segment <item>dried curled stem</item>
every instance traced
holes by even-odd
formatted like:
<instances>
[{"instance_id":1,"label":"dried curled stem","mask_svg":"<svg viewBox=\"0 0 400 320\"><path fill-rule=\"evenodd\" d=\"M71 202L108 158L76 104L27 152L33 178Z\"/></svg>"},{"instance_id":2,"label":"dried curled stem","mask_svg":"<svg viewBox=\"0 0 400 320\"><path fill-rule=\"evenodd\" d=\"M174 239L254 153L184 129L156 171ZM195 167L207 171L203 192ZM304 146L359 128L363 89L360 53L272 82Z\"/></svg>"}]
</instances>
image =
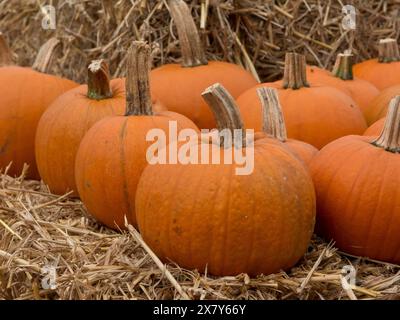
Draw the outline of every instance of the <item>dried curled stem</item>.
<instances>
[{"instance_id":1,"label":"dried curled stem","mask_svg":"<svg viewBox=\"0 0 400 320\"><path fill-rule=\"evenodd\" d=\"M372 142L373 145L380 147L388 151L393 152L400 153L400 96L397 96L391 100L383 129L380 135L377 139Z\"/></svg>"},{"instance_id":2,"label":"dried curled stem","mask_svg":"<svg viewBox=\"0 0 400 320\"><path fill-rule=\"evenodd\" d=\"M106 99L112 97L112 92L110 86L110 76L108 64L105 60L101 59L102 60L93 60L88 67L88 90L87 94L88 98L97 100Z\"/></svg>"},{"instance_id":3,"label":"dried curled stem","mask_svg":"<svg viewBox=\"0 0 400 320\"><path fill-rule=\"evenodd\" d=\"M233 144L236 146L238 142L240 146L245 146L246 137L245 134L245 129L237 106L234 99L224 87L221 84L217 83L204 90L202 96L212 110L216 120L218 129L221 137L224 138L223 134L227 129L233 139ZM224 139L221 139L221 146L229 147Z\"/></svg>"},{"instance_id":4,"label":"dried curled stem","mask_svg":"<svg viewBox=\"0 0 400 320\"><path fill-rule=\"evenodd\" d=\"M55 37L50 39L40 48L35 60L32 66L32 69L44 73L48 73L48 70L56 48L57 48L60 43L61 42Z\"/></svg>"},{"instance_id":5,"label":"dried curled stem","mask_svg":"<svg viewBox=\"0 0 400 320\"><path fill-rule=\"evenodd\" d=\"M182 58L182 67L193 67L201 65L206 65L208 62L206 58L204 50L201 43L197 28L186 3L182 0L170 0L169 3L170 12L173 19L177 28L181 48Z\"/></svg>"},{"instance_id":6,"label":"dried curled stem","mask_svg":"<svg viewBox=\"0 0 400 320\"><path fill-rule=\"evenodd\" d=\"M261 103L263 115L262 119L263 125L263 131L267 134L277 139L282 142L285 142L287 139L287 133L283 115L281 107L278 96L277 90L273 88L262 87L257 89L257 93L259 97Z\"/></svg>"},{"instance_id":7,"label":"dried curled stem","mask_svg":"<svg viewBox=\"0 0 400 320\"><path fill-rule=\"evenodd\" d=\"M134 41L128 52L127 63L126 90L126 115L153 115L149 80L151 57L151 51L149 46L145 42L139 41Z\"/></svg>"},{"instance_id":8,"label":"dried curled stem","mask_svg":"<svg viewBox=\"0 0 400 320\"><path fill-rule=\"evenodd\" d=\"M305 87L309 87L306 77L306 63L305 56L300 54L292 53L286 53L285 58L285 65L283 81L283 87L286 89L291 89L296 90Z\"/></svg>"}]
</instances>

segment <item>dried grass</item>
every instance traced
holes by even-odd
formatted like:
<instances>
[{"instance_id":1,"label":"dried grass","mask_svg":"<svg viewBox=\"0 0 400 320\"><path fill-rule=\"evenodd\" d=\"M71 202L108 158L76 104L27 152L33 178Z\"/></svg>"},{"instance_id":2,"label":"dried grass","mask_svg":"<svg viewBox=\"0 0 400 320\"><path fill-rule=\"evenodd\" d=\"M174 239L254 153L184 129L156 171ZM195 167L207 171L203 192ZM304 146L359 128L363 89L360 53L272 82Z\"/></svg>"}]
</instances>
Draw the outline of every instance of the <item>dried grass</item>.
<instances>
[{"instance_id":1,"label":"dried grass","mask_svg":"<svg viewBox=\"0 0 400 320\"><path fill-rule=\"evenodd\" d=\"M251 278L244 274L233 277L219 278L180 268L173 264L163 265L141 240L140 235L131 227L126 232L118 233L98 225L88 214L80 201L50 194L43 184L33 181L26 181L21 177L15 179L1 174L0 181L0 299L255 299L400 299L400 266L377 262L341 254L333 246L314 236L305 257L289 273L281 272L273 275ZM57 274L56 289L43 289L41 283L45 274L42 268L54 265ZM342 267L346 265L353 265L357 272L355 285L345 291L342 286L343 278Z\"/></svg>"},{"instance_id":2,"label":"dried grass","mask_svg":"<svg viewBox=\"0 0 400 320\"><path fill-rule=\"evenodd\" d=\"M306 255L290 272L250 278L246 275L218 278L183 269L170 263L166 268L144 246L135 230L130 227L129 232L117 233L98 225L86 212L80 201L50 194L43 184L33 181L24 181L23 176L15 179L3 174L0 178L0 299L7 299L285 299L400 299L400 266L392 265L349 256L339 252L331 245L315 236ZM196 22L206 27L201 32L210 59L226 59L256 70L262 80L273 80L281 75L283 58L286 51L305 53L309 63L330 67L337 53L352 47L359 60L375 56L377 39L387 37L399 38L399 1L353 1L359 12L357 33L345 32L341 27L341 2L333 0L255 1L246 0L234 1L211 0L201 2L210 6L207 11L201 9L200 1L191 1ZM155 65L180 60L178 42L164 1L137 0L99 1L81 0L51 1L57 8L57 31L41 29L42 14L38 5L46 1L0 1L0 30L7 35L18 65L31 65L40 45L52 35L57 34L63 44L61 53L53 68L54 73L82 82L86 79L86 65L91 59L107 58L114 76L124 75L125 51L133 39L143 39L151 42ZM41 285L43 277L42 268L51 265L56 266L58 288L44 290ZM351 264L357 269L357 283L348 290L342 288L342 267Z\"/></svg>"},{"instance_id":3,"label":"dried grass","mask_svg":"<svg viewBox=\"0 0 400 320\"><path fill-rule=\"evenodd\" d=\"M251 71L253 67L263 81L276 79L281 76L285 51L293 51L306 54L309 63L331 68L336 54L352 47L359 60L377 56L376 46L378 39L389 37L400 39L400 0L357 0L344 2L339 0L235 0L199 0L190 2L197 25L204 25L201 34L209 59L225 59L242 65ZM21 65L31 65L38 49L48 38L56 34L63 43L62 52L54 65L53 72L80 82L86 81L86 65L93 59L106 58L110 63L110 70L115 77L124 75L126 51L132 41L139 39L148 41L152 46L155 65L179 60L180 54L175 28L172 23L164 0L104 0L100 1L82 0L60 0L56 1L32 0L2 0L0 4L0 30L6 34L16 55L16 62ZM351 2L357 9L357 32L343 30L341 22L343 17L341 9L344 3ZM41 26L43 15L39 8L39 4L50 4L56 6L57 30L44 30Z\"/></svg>"}]
</instances>

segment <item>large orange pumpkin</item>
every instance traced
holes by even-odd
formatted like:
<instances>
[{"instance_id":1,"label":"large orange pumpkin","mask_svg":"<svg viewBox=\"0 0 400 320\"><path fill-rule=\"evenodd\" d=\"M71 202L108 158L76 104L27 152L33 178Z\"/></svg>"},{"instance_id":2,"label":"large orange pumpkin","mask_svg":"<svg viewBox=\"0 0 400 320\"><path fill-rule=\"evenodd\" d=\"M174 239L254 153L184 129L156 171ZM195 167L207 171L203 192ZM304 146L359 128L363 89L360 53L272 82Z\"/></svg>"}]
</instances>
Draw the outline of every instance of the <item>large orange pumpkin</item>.
<instances>
[{"instance_id":1,"label":"large orange pumpkin","mask_svg":"<svg viewBox=\"0 0 400 320\"><path fill-rule=\"evenodd\" d=\"M263 113L263 132L268 136L278 140L282 143L298 158L306 165L308 166L313 158L319 150L307 143L293 139L288 139L287 134L286 127L279 101L277 90L273 88L258 88L257 92L261 102Z\"/></svg>"},{"instance_id":2,"label":"large orange pumpkin","mask_svg":"<svg viewBox=\"0 0 400 320\"><path fill-rule=\"evenodd\" d=\"M366 111L365 116L366 114L367 123L370 125L374 123L385 116L388 110L389 103L395 96L400 95L400 81L399 85L395 85L387 88L381 91L379 95L372 100L370 102Z\"/></svg>"},{"instance_id":3,"label":"large orange pumpkin","mask_svg":"<svg viewBox=\"0 0 400 320\"><path fill-rule=\"evenodd\" d=\"M270 86L278 89L278 93L286 124L288 137L294 139L306 142L318 148L321 148L328 143L340 137L351 134L362 134L366 128L366 124L361 112L357 105L352 98L341 91L333 87L316 84L309 84L306 78L306 71L305 56L289 52L286 56L284 77L282 81L271 83L261 84L243 93L237 100L245 124L247 128L252 128L258 131L262 129L261 110L261 105L256 92L257 88Z\"/></svg>"},{"instance_id":4,"label":"large orange pumpkin","mask_svg":"<svg viewBox=\"0 0 400 320\"><path fill-rule=\"evenodd\" d=\"M373 99L379 94L379 90L374 85L367 81L353 76L353 56L347 52L343 54L338 54L335 65L331 73L322 71L316 71L312 68L307 68L307 79L312 83L318 83L324 85L331 86L341 90L351 96L366 117L366 110L372 99Z\"/></svg>"},{"instance_id":5,"label":"large orange pumpkin","mask_svg":"<svg viewBox=\"0 0 400 320\"><path fill-rule=\"evenodd\" d=\"M252 275L267 274L292 267L305 253L313 231L315 215L314 191L311 179L303 164L284 147L274 139L261 137L229 140L230 144L223 140L222 145L196 138L191 148L198 150L200 155L203 149L211 155L219 155L221 160L227 154L239 151L243 154L254 154L254 170L246 175L238 175L236 169L242 166L234 162L230 164L206 162L182 164L149 164L142 174L137 191L136 204L139 229L144 240L163 261L174 261L184 268L204 270L214 275L224 276L245 273ZM219 132L223 130L244 132L242 122L233 98L218 84L206 90L203 95L216 114ZM245 141L244 145L236 142Z\"/></svg>"},{"instance_id":6,"label":"large orange pumpkin","mask_svg":"<svg viewBox=\"0 0 400 320\"><path fill-rule=\"evenodd\" d=\"M171 0L169 3L170 11L176 25L180 42L182 53L182 65L176 64L166 64L151 71L151 88L152 94L158 97L168 110L180 113L191 119L200 128L215 128L215 121L213 116L206 104L201 98L201 94L204 89L214 83L219 82L225 86L232 94L235 98L243 92L257 84L257 82L251 74L237 65L231 63L219 61L207 61L198 35L197 30L189 9L184 1L180 0Z\"/></svg>"},{"instance_id":7,"label":"large orange pumpkin","mask_svg":"<svg viewBox=\"0 0 400 320\"><path fill-rule=\"evenodd\" d=\"M344 137L331 143L321 150L311 163L311 170L317 194L317 231L327 239L334 239L339 248L352 254L395 263L400 263L400 195L398 191L400 182L400 95L392 100L384 129L379 137L351 136Z\"/></svg>"},{"instance_id":8,"label":"large orange pumpkin","mask_svg":"<svg viewBox=\"0 0 400 320\"><path fill-rule=\"evenodd\" d=\"M67 92L56 99L42 116L38 125L36 137L36 159L39 172L41 177L53 193L62 194L71 190L76 191L74 170L76 154L80 143L85 134L93 124L107 116L117 114L122 115L125 110L125 82L121 79L115 79L110 81L109 76L108 66L104 60L92 61L88 68L88 85L82 85Z\"/></svg>"},{"instance_id":9,"label":"large orange pumpkin","mask_svg":"<svg viewBox=\"0 0 400 320\"><path fill-rule=\"evenodd\" d=\"M21 172L25 163L29 165L29 169L27 173L27 178L39 179L35 158L34 143L37 125L42 114L47 108L53 100L66 91L77 86L75 82L52 75L46 74L51 58L55 49L59 43L58 39L53 38L43 45L32 68L9 65L10 61L3 57L10 57L10 53L4 54L4 52L0 54L3 67L0 68L0 168L5 169L12 161L12 165L7 173L13 176L21 174ZM5 50L4 41L2 38L3 45L0 51Z\"/></svg>"},{"instance_id":10,"label":"large orange pumpkin","mask_svg":"<svg viewBox=\"0 0 400 320\"><path fill-rule=\"evenodd\" d=\"M166 144L169 140L170 126L176 124L177 131L188 128L198 132L198 128L187 118L179 114L167 111L154 112L149 90L148 74L150 67L150 48L142 42L134 42L128 53L126 88L126 115L108 117L96 123L86 134L81 143L76 157L75 174L76 183L79 195L90 213L102 223L111 228L124 228L124 216L126 216L129 222L136 225L135 212L135 196L137 183L142 172L147 163L147 149L153 144L147 137L153 128L166 133Z\"/></svg>"},{"instance_id":11,"label":"large orange pumpkin","mask_svg":"<svg viewBox=\"0 0 400 320\"><path fill-rule=\"evenodd\" d=\"M395 39L384 39L379 41L379 57L376 59L370 59L354 65L354 74L358 77L366 80L373 84L380 90L387 88L400 83L400 55L397 43Z\"/></svg>"},{"instance_id":12,"label":"large orange pumpkin","mask_svg":"<svg viewBox=\"0 0 400 320\"><path fill-rule=\"evenodd\" d=\"M387 110L389 105L390 105L390 101L398 95L400 95L400 86L395 86L386 89L381 92L380 99L375 100L376 106L381 105L381 109L382 111ZM365 131L364 136L379 136L383 129L386 121L386 117L384 117L375 122ZM391 98L392 99L388 102L386 107L383 106L384 101L389 99L390 96Z\"/></svg>"}]
</instances>

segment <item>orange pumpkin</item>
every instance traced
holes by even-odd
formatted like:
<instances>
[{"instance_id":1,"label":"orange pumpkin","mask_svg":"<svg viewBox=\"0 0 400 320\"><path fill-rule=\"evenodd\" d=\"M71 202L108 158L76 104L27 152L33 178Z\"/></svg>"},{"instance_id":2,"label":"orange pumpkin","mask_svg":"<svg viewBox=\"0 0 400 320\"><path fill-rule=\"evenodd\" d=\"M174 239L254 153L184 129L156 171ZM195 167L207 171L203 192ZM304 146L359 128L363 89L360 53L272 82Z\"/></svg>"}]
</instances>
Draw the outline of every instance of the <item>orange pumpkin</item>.
<instances>
[{"instance_id":1,"label":"orange pumpkin","mask_svg":"<svg viewBox=\"0 0 400 320\"><path fill-rule=\"evenodd\" d=\"M389 103L395 96L400 95L400 84L385 89L381 91L379 95L372 100L371 100L365 113L367 122L370 125L374 123L385 116L388 110Z\"/></svg>"},{"instance_id":2,"label":"orange pumpkin","mask_svg":"<svg viewBox=\"0 0 400 320\"><path fill-rule=\"evenodd\" d=\"M124 228L124 216L126 216L129 222L136 225L135 212L135 196L137 183L142 172L147 163L147 150L153 143L146 138L151 129L161 130L166 133L166 142L168 142L170 123L176 123L178 131L188 128L198 132L198 128L187 118L179 114L167 111L154 112L149 90L150 48L142 42L134 42L128 53L126 88L126 115L108 117L94 124L83 138L77 153L75 167L75 179L79 195L90 213L102 223L111 228Z\"/></svg>"},{"instance_id":3,"label":"orange pumpkin","mask_svg":"<svg viewBox=\"0 0 400 320\"><path fill-rule=\"evenodd\" d=\"M398 188L400 181L400 95L391 102L384 129L379 137L348 136L335 141L323 148L313 160L310 166L317 194L317 231L327 239L334 239L338 247L344 251L352 254L395 263L400 263L400 199Z\"/></svg>"},{"instance_id":4,"label":"orange pumpkin","mask_svg":"<svg viewBox=\"0 0 400 320\"><path fill-rule=\"evenodd\" d=\"M284 77L282 81L271 83L261 84L243 93L237 100L245 124L247 128L252 128L258 131L262 129L262 121L260 116L261 110L261 105L256 92L257 88L269 86L277 88L287 128L288 137L294 139L306 142L314 146L319 149L328 143L340 137L351 134L362 134L366 128L366 124L361 112L354 100L340 90L333 87L316 84L308 84L306 77L306 71L305 56L293 53L288 53L286 57Z\"/></svg>"},{"instance_id":5,"label":"orange pumpkin","mask_svg":"<svg viewBox=\"0 0 400 320\"><path fill-rule=\"evenodd\" d=\"M364 133L364 136L377 136L382 132L386 119L387 118L381 118L370 126Z\"/></svg>"},{"instance_id":6,"label":"orange pumpkin","mask_svg":"<svg viewBox=\"0 0 400 320\"><path fill-rule=\"evenodd\" d=\"M307 65L306 67L307 79L309 79L313 77L324 76L328 76L330 75L329 71L323 68L318 67L314 65Z\"/></svg>"},{"instance_id":7,"label":"orange pumpkin","mask_svg":"<svg viewBox=\"0 0 400 320\"><path fill-rule=\"evenodd\" d=\"M352 97L365 116L367 108L370 102L379 94L379 90L374 85L367 81L353 76L353 55L346 53L343 54L338 54L332 73L322 71L316 72L317 71L311 72L309 67L307 71L307 79L312 83L318 83L324 85L331 86L341 90Z\"/></svg>"},{"instance_id":8,"label":"orange pumpkin","mask_svg":"<svg viewBox=\"0 0 400 320\"><path fill-rule=\"evenodd\" d=\"M400 83L400 58L399 49L395 39L384 39L379 41L379 57L376 59L371 59L354 65L354 74L358 77L367 80L380 90L393 86Z\"/></svg>"},{"instance_id":9,"label":"orange pumpkin","mask_svg":"<svg viewBox=\"0 0 400 320\"><path fill-rule=\"evenodd\" d=\"M85 134L97 121L111 115L117 114L122 115L125 110L125 82L121 79L109 80L109 73L108 66L104 60L92 61L88 68L88 85L82 85L67 92L56 99L42 116L37 128L36 141L36 159L39 172L41 177L53 193L62 194L71 190L76 191L74 168L76 154L80 143Z\"/></svg>"},{"instance_id":10,"label":"orange pumpkin","mask_svg":"<svg viewBox=\"0 0 400 320\"><path fill-rule=\"evenodd\" d=\"M37 125L42 114L47 108L53 100L66 91L77 86L75 82L52 75L46 74L49 64L51 58L55 49L59 43L58 39L53 38L43 45L32 68L15 66L10 64L10 60L5 57L11 57L10 53L3 53L6 49L4 39L0 40L3 44L0 49L1 62L0 75L0 169L5 169L12 161L12 166L8 169L8 174L13 176L21 174L23 167L25 163L29 165L29 169L27 173L27 178L39 179L39 174L37 170L35 158L34 143Z\"/></svg>"},{"instance_id":11,"label":"orange pumpkin","mask_svg":"<svg viewBox=\"0 0 400 320\"><path fill-rule=\"evenodd\" d=\"M180 42L182 53L182 65L176 64L166 64L151 71L151 90L153 95L158 97L168 110L180 113L188 117L200 128L215 128L215 121L212 113L205 103L201 98L201 92L207 87L219 81L222 84L236 97L246 90L257 84L256 79L248 72L237 65L231 63L218 61L207 61L198 35L197 30L189 9L184 1L180 0L171 0L169 3L170 11L176 25Z\"/></svg>"},{"instance_id":12,"label":"orange pumpkin","mask_svg":"<svg viewBox=\"0 0 400 320\"><path fill-rule=\"evenodd\" d=\"M317 154L318 150L311 145L304 142L292 139L288 139L286 129L285 123L279 101L277 90L273 88L258 88L257 92L261 102L263 113L263 132L268 136L278 140L282 143L300 160L306 165L309 165L313 157Z\"/></svg>"},{"instance_id":13,"label":"orange pumpkin","mask_svg":"<svg viewBox=\"0 0 400 320\"><path fill-rule=\"evenodd\" d=\"M312 182L303 164L284 147L274 139L262 137L254 139L246 135L243 139L230 140L229 144L223 139L222 145L199 139L194 141L193 150L208 150L210 155L219 154L221 160L227 154L239 151L245 154L254 154L254 170L246 175L236 175L236 169L241 166L233 162L229 164L203 163L151 164L146 167L141 177L137 191L136 204L139 229L144 240L163 261L174 261L184 268L204 270L214 275L223 276L245 273L252 275L267 274L290 268L302 257L306 250L313 232L315 213L314 192ZM216 115L219 130L244 133L243 125L233 98L218 84L206 89L203 95Z\"/></svg>"}]
</instances>

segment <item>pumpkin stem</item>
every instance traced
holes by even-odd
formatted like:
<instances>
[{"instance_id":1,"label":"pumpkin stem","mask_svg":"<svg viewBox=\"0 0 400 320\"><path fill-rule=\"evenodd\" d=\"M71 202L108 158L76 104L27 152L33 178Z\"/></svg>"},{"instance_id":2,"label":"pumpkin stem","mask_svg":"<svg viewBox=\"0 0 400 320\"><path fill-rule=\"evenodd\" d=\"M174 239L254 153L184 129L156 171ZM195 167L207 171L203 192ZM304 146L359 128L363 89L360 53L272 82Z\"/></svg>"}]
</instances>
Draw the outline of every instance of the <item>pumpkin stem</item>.
<instances>
[{"instance_id":1,"label":"pumpkin stem","mask_svg":"<svg viewBox=\"0 0 400 320\"><path fill-rule=\"evenodd\" d=\"M349 53L341 53L336 56L338 57L337 58L332 72L332 75L343 80L352 80L354 79L353 74L353 55Z\"/></svg>"},{"instance_id":2,"label":"pumpkin stem","mask_svg":"<svg viewBox=\"0 0 400 320\"><path fill-rule=\"evenodd\" d=\"M379 42L379 47L378 45L379 52L379 56L378 61L381 63L387 63L400 61L400 57L399 48L395 39L388 38L386 39L381 39Z\"/></svg>"},{"instance_id":3,"label":"pumpkin stem","mask_svg":"<svg viewBox=\"0 0 400 320\"><path fill-rule=\"evenodd\" d=\"M257 89L257 93L259 97L261 103L263 115L262 119L263 123L263 131L267 134L277 139L282 142L285 142L287 139L287 133L282 111L278 96L277 90L273 88L262 87Z\"/></svg>"},{"instance_id":4,"label":"pumpkin stem","mask_svg":"<svg viewBox=\"0 0 400 320\"><path fill-rule=\"evenodd\" d=\"M196 25L192 17L188 5L182 0L169 0L170 13L175 23L178 33L179 40L181 48L182 60L182 67L193 67L201 65L205 65L208 63L200 39Z\"/></svg>"},{"instance_id":5,"label":"pumpkin stem","mask_svg":"<svg viewBox=\"0 0 400 320\"><path fill-rule=\"evenodd\" d=\"M305 56L300 54L292 53L286 53L285 58L285 65L283 81L283 87L286 89L290 88L294 90L299 89L305 87L309 87L306 77L306 63Z\"/></svg>"},{"instance_id":6,"label":"pumpkin stem","mask_svg":"<svg viewBox=\"0 0 400 320\"><path fill-rule=\"evenodd\" d=\"M241 130L241 136L240 134L241 142L241 146L245 146L245 141L246 139L244 126L237 106L234 99L226 89L221 85L221 84L217 83L205 89L205 90L202 94L203 99L204 99L211 109L215 117L220 134L225 130L230 130L231 137L236 138L232 140L235 146L238 138L236 134L237 130ZM221 140L221 146L225 146L225 141Z\"/></svg>"},{"instance_id":7,"label":"pumpkin stem","mask_svg":"<svg viewBox=\"0 0 400 320\"><path fill-rule=\"evenodd\" d=\"M377 139L372 142L373 145L380 147L388 151L393 152L400 153L400 96L397 96L391 100L385 122L384 126L380 135Z\"/></svg>"},{"instance_id":8,"label":"pumpkin stem","mask_svg":"<svg viewBox=\"0 0 400 320\"><path fill-rule=\"evenodd\" d=\"M106 99L112 97L112 92L110 86L110 76L108 64L105 60L101 59L102 60L94 60L89 64L88 69L88 90L87 94L88 98L98 100Z\"/></svg>"},{"instance_id":9,"label":"pumpkin stem","mask_svg":"<svg viewBox=\"0 0 400 320\"><path fill-rule=\"evenodd\" d=\"M0 67L12 65L13 63L12 58L12 54L10 49L6 41L2 32L0 32Z\"/></svg>"},{"instance_id":10,"label":"pumpkin stem","mask_svg":"<svg viewBox=\"0 0 400 320\"><path fill-rule=\"evenodd\" d=\"M149 46L144 41L134 41L128 52L127 61L126 90L126 115L153 115L149 81L151 51Z\"/></svg>"},{"instance_id":11,"label":"pumpkin stem","mask_svg":"<svg viewBox=\"0 0 400 320\"><path fill-rule=\"evenodd\" d=\"M55 37L50 39L44 44L41 47L31 68L39 72L46 73L48 72L49 66L56 48L60 43L61 42Z\"/></svg>"}]
</instances>

